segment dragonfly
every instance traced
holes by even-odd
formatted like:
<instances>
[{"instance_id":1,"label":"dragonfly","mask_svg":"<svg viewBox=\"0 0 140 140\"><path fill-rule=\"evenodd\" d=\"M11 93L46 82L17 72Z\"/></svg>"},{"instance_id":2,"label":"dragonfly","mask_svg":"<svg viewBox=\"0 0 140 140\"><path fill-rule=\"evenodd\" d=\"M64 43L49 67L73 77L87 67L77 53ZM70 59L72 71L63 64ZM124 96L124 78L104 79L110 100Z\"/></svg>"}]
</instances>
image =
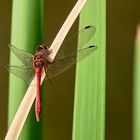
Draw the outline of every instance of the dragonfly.
<instances>
[{"instance_id":1,"label":"dragonfly","mask_svg":"<svg viewBox=\"0 0 140 140\"><path fill-rule=\"evenodd\" d=\"M62 44L60 48L53 61L54 62L50 62L49 57L53 51L46 45L41 45L37 46L36 52L34 55L30 53L18 48L13 45L9 45L10 50L15 54L15 56L24 64L21 66L11 65L7 65L7 70L16 76L28 82L35 76L36 76L36 93L35 106L35 110L36 120L39 121L40 119L41 109L40 92L41 74L43 69L45 70L47 77L47 79L51 80L53 78L59 75L68 69L78 61L82 60L83 59L89 55L94 51L95 51L97 47L93 45L92 45L87 46L88 41L89 43L90 41L93 36L95 32L95 27L93 26L87 26L83 28L76 34L75 34L61 44ZM79 46L85 46L81 48L82 49L77 50L74 48L76 44L77 40L77 36L81 39ZM57 42L56 45L58 45Z\"/></svg>"}]
</instances>

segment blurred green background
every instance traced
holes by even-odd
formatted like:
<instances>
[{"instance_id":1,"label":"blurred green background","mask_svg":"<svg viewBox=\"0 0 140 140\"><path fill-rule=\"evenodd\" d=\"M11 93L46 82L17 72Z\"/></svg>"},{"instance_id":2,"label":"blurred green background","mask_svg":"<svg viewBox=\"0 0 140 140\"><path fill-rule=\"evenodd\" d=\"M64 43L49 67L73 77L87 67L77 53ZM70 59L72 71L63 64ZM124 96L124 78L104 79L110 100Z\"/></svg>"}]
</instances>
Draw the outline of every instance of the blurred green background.
<instances>
[{"instance_id":1,"label":"blurred green background","mask_svg":"<svg viewBox=\"0 0 140 140\"><path fill-rule=\"evenodd\" d=\"M114 1L108 0L107 3L107 45L106 80L106 140L132 140L132 77L133 59L134 43L136 27L140 20L139 8L140 2L135 0L131 1L123 0L125 1L118 0ZM46 118L44 127L46 131L45 138L49 140L71 140L72 119L74 90L74 72L75 68L73 66L72 68L57 78L53 81L54 83L53 87L47 82L44 102L43 106ZM10 42L11 10L12 0L8 0L6 1L1 1L0 8L0 44L1 48L0 55L0 69L1 73L0 80L0 140L3 140L7 130L7 114L8 92L8 73L5 69L5 65L9 63L9 54L8 43ZM67 1L63 0L56 1L54 0L45 0L45 32L45 39L46 43L51 43L70 11L73 7L76 1L72 0ZM76 22L73 29L77 29L77 24Z\"/></svg>"}]
</instances>

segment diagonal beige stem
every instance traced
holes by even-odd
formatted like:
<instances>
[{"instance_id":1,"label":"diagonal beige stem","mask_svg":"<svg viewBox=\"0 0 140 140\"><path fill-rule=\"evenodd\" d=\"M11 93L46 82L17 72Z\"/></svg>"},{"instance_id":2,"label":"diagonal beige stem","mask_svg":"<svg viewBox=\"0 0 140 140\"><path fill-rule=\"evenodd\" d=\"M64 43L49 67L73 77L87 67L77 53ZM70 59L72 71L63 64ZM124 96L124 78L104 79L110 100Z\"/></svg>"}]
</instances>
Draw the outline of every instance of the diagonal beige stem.
<instances>
[{"instance_id":1,"label":"diagonal beige stem","mask_svg":"<svg viewBox=\"0 0 140 140\"><path fill-rule=\"evenodd\" d=\"M35 85L36 81L36 78L34 78L31 83L28 89L27 90L25 95L22 101L14 118L9 129L5 138L5 140L17 140L19 136L26 119L29 112L34 101L36 94L36 87L31 85ZM58 46L53 45L56 44L59 40L59 42L63 42L63 41L72 25L83 7L85 4L87 0L78 0L78 1L67 18L57 35L52 44L50 48L53 51L51 56L50 57L50 61L53 61L61 45L60 43ZM45 73L43 69L42 74L41 83L42 83L45 77Z\"/></svg>"},{"instance_id":2,"label":"diagonal beige stem","mask_svg":"<svg viewBox=\"0 0 140 140\"><path fill-rule=\"evenodd\" d=\"M56 55L59 49L67 34L74 22L77 17L85 4L87 0L78 0L78 1L74 7L71 12L68 16L63 25L59 31L53 42L50 47L50 48L52 51L53 52L50 56L50 62L52 62ZM57 43L59 44L57 45L54 44L57 44ZM62 42L60 43L57 42Z\"/></svg>"},{"instance_id":3,"label":"diagonal beige stem","mask_svg":"<svg viewBox=\"0 0 140 140\"><path fill-rule=\"evenodd\" d=\"M28 114L30 110L36 96L36 85L35 87L36 83L35 85L36 81L36 76L32 81L26 92L26 93L20 105L12 122L7 134L5 138L5 140L17 140L24 124ZM45 72L43 68L42 73L41 83L42 83L45 77Z\"/></svg>"}]
</instances>

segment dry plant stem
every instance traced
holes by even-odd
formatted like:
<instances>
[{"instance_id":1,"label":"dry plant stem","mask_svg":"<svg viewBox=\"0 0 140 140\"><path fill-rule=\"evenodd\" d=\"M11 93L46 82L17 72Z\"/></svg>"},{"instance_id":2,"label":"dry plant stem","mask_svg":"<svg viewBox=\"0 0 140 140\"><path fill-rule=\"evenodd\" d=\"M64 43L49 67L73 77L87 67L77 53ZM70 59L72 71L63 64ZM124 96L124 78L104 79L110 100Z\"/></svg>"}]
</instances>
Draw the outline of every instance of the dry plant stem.
<instances>
[{"instance_id":1,"label":"dry plant stem","mask_svg":"<svg viewBox=\"0 0 140 140\"><path fill-rule=\"evenodd\" d=\"M28 89L27 90L25 95L22 101L14 118L11 125L5 138L5 140L17 140L23 126L28 114L30 110L34 100L36 96L36 76L32 81ZM41 83L42 83L45 77L45 73L44 68L42 72Z\"/></svg>"},{"instance_id":2,"label":"dry plant stem","mask_svg":"<svg viewBox=\"0 0 140 140\"><path fill-rule=\"evenodd\" d=\"M34 101L36 94L36 87L31 85L35 85L36 81L36 78L34 78L31 83L23 99L15 116L13 120L5 138L5 140L17 140L24 124L28 114ZM51 46L50 49L53 51L51 56L50 57L50 61L53 61L61 45L62 44L57 45L53 45L59 42L63 42L63 41L72 25L83 7L86 2L86 0L79 0L74 7L69 15L58 33ZM41 83L42 83L45 77L45 73L43 69L42 74Z\"/></svg>"},{"instance_id":3,"label":"dry plant stem","mask_svg":"<svg viewBox=\"0 0 140 140\"><path fill-rule=\"evenodd\" d=\"M53 53L50 55L50 61L52 62L58 51L61 45L67 34L75 20L79 14L81 10L85 4L87 0L78 0L78 1L67 18L63 25L58 33L51 46L50 47L50 51L51 49ZM62 43L58 43L59 42L60 42Z\"/></svg>"}]
</instances>

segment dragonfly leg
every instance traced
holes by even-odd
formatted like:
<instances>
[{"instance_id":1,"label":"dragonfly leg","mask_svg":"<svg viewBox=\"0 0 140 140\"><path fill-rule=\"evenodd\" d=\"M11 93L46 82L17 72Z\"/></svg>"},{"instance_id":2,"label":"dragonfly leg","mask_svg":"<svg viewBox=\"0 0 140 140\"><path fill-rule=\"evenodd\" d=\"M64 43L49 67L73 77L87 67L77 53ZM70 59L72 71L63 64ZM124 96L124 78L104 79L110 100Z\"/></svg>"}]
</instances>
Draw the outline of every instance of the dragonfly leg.
<instances>
[{"instance_id":1,"label":"dragonfly leg","mask_svg":"<svg viewBox=\"0 0 140 140\"><path fill-rule=\"evenodd\" d=\"M50 84L53 85L53 83L49 77L48 73L47 72L47 65L45 63L44 68L47 78L48 79Z\"/></svg>"}]
</instances>

